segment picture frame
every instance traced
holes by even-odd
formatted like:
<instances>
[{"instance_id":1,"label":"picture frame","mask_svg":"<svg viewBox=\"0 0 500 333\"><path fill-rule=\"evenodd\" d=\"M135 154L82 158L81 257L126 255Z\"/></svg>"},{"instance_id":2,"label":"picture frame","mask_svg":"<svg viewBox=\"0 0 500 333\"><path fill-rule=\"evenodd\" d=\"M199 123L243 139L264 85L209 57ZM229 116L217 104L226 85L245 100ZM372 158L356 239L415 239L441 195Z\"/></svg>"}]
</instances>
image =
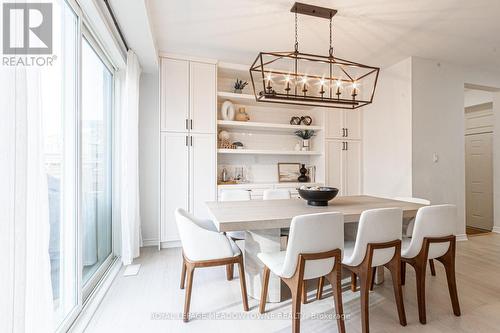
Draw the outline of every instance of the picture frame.
<instances>
[{"instance_id":1,"label":"picture frame","mask_svg":"<svg viewBox=\"0 0 500 333\"><path fill-rule=\"evenodd\" d=\"M299 170L302 164L298 163L278 163L278 180L280 183L293 182L298 182L298 177L300 176L300 172Z\"/></svg>"}]
</instances>

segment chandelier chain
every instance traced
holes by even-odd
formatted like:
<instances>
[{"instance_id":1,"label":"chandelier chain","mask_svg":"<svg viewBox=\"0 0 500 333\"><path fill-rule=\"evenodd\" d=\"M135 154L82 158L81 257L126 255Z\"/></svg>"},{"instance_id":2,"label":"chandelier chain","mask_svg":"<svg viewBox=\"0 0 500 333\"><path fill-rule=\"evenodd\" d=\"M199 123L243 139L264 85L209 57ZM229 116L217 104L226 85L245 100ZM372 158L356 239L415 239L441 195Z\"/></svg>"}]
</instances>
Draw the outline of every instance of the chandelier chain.
<instances>
[{"instance_id":1,"label":"chandelier chain","mask_svg":"<svg viewBox=\"0 0 500 333\"><path fill-rule=\"evenodd\" d=\"M297 10L295 10L295 42L294 47L295 45L295 52L298 52L298 17Z\"/></svg>"},{"instance_id":2,"label":"chandelier chain","mask_svg":"<svg viewBox=\"0 0 500 333\"><path fill-rule=\"evenodd\" d=\"M333 33L332 22L332 17L330 17L329 28L329 56L332 57L333 57L333 53L332 38Z\"/></svg>"}]
</instances>

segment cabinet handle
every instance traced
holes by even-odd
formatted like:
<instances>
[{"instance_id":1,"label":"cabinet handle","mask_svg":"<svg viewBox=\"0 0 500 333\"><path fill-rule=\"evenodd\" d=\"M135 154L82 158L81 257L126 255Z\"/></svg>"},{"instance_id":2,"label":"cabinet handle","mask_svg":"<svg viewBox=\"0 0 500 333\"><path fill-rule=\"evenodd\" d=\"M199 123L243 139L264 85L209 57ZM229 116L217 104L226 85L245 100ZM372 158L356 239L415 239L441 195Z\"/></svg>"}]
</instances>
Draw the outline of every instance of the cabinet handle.
<instances>
[{"instance_id":1,"label":"cabinet handle","mask_svg":"<svg viewBox=\"0 0 500 333\"><path fill-rule=\"evenodd\" d=\"M346 150L345 149L345 142L342 142L342 151Z\"/></svg>"},{"instance_id":2,"label":"cabinet handle","mask_svg":"<svg viewBox=\"0 0 500 333\"><path fill-rule=\"evenodd\" d=\"M193 145L193 138L191 135L190 140L190 144L192 148Z\"/></svg>"},{"instance_id":3,"label":"cabinet handle","mask_svg":"<svg viewBox=\"0 0 500 333\"><path fill-rule=\"evenodd\" d=\"M188 130L189 129L188 124L188 120L186 117L185 122L185 129Z\"/></svg>"},{"instance_id":4,"label":"cabinet handle","mask_svg":"<svg viewBox=\"0 0 500 333\"><path fill-rule=\"evenodd\" d=\"M186 144L185 142L186 146L189 146L188 141L188 136L186 136L185 138L186 140Z\"/></svg>"},{"instance_id":5,"label":"cabinet handle","mask_svg":"<svg viewBox=\"0 0 500 333\"><path fill-rule=\"evenodd\" d=\"M348 128L345 129L346 133L346 137L348 137Z\"/></svg>"},{"instance_id":6,"label":"cabinet handle","mask_svg":"<svg viewBox=\"0 0 500 333\"><path fill-rule=\"evenodd\" d=\"M342 128L342 137L345 137L345 128Z\"/></svg>"},{"instance_id":7,"label":"cabinet handle","mask_svg":"<svg viewBox=\"0 0 500 333\"><path fill-rule=\"evenodd\" d=\"M190 128L192 131L193 127L193 121L191 118L190 123Z\"/></svg>"},{"instance_id":8,"label":"cabinet handle","mask_svg":"<svg viewBox=\"0 0 500 333\"><path fill-rule=\"evenodd\" d=\"M348 150L348 142L345 142L346 146L346 149L344 150Z\"/></svg>"}]
</instances>

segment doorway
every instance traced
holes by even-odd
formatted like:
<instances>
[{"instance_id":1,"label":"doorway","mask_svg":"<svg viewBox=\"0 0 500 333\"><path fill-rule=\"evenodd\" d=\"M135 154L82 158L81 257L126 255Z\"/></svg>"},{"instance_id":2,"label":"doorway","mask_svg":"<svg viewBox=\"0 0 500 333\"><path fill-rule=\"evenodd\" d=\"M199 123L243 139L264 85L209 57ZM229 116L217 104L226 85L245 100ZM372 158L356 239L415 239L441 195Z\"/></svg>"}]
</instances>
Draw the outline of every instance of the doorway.
<instances>
[{"instance_id":1,"label":"doorway","mask_svg":"<svg viewBox=\"0 0 500 333\"><path fill-rule=\"evenodd\" d=\"M478 235L491 232L493 228L493 133L494 129L493 106L493 93L490 91L466 87L464 91L465 141L465 163L466 231L469 236L474 235Z\"/></svg>"}]
</instances>

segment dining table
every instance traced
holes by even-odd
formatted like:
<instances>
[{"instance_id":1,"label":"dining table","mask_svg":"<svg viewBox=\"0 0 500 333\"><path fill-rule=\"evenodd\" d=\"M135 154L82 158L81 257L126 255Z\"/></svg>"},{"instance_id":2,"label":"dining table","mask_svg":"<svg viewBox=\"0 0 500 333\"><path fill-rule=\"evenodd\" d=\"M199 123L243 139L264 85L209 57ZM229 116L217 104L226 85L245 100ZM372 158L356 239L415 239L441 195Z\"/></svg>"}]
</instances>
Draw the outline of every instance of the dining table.
<instances>
[{"instance_id":1,"label":"dining table","mask_svg":"<svg viewBox=\"0 0 500 333\"><path fill-rule=\"evenodd\" d=\"M339 196L330 201L327 206L309 206L306 201L300 198L273 200L221 201L206 202L209 214L219 232L245 231L244 252L244 262L248 294L257 301L260 297L264 267L256 255L261 252L271 252L284 251L286 247L286 239L283 235L283 231L290 227L293 217L300 215L329 212L340 212L344 214L345 234L345 241L354 241L358 222L363 211L371 209L397 207L403 210L403 220L415 217L417 210L425 205L414 203L367 195L357 196ZM278 276L271 274L269 281L268 302L280 302L289 297L289 292ZM383 283L383 269L377 269L376 283Z\"/></svg>"}]
</instances>

